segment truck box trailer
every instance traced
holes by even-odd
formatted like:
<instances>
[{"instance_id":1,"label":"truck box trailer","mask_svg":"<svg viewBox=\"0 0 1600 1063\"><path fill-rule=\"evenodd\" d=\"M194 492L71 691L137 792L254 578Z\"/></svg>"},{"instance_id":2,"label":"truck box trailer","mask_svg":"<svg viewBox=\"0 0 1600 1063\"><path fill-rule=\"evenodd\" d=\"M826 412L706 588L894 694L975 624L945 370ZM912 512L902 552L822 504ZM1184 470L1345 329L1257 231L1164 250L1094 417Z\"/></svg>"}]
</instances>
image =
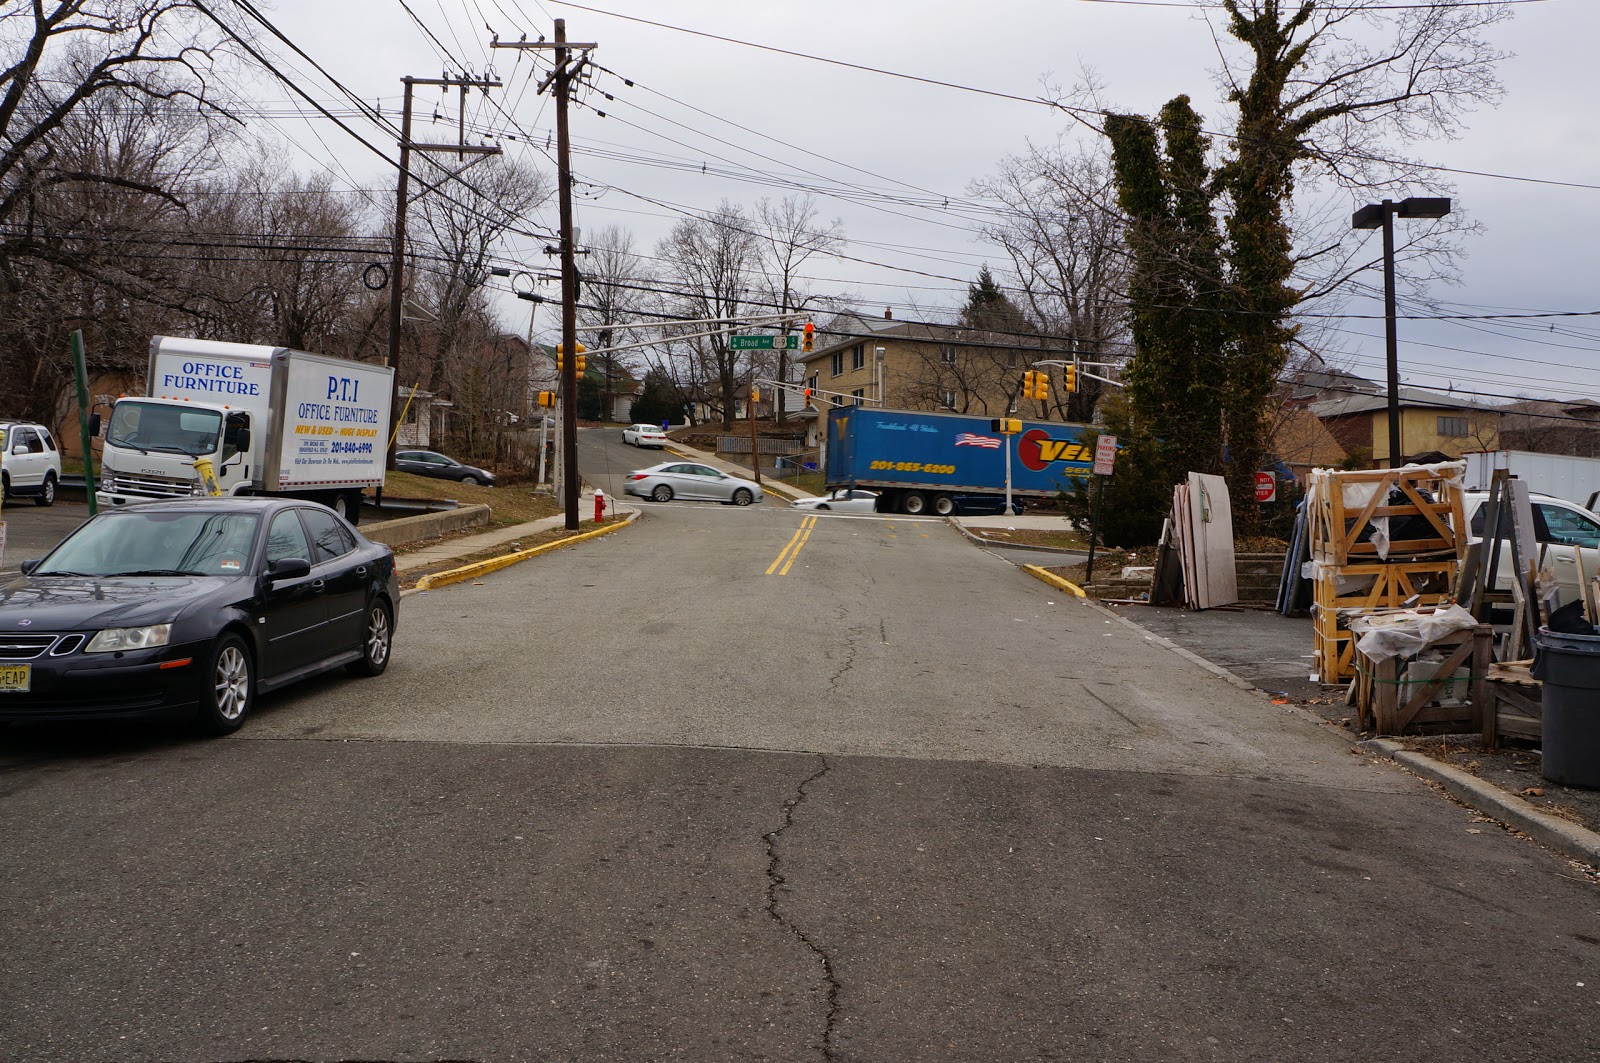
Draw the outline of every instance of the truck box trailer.
<instances>
[{"instance_id":1,"label":"truck box trailer","mask_svg":"<svg viewBox=\"0 0 1600 1063\"><path fill-rule=\"evenodd\" d=\"M319 500L354 523L363 493L384 483L391 413L392 369L280 347L158 336L152 339L145 397L121 397L113 408L105 436L97 503L107 507L206 493L198 463L208 460L223 494L280 494Z\"/></svg>"},{"instance_id":2,"label":"truck box trailer","mask_svg":"<svg viewBox=\"0 0 1600 1063\"><path fill-rule=\"evenodd\" d=\"M865 487L879 490L878 511L946 515L982 502L1002 506L1006 487L1006 450L1011 450L1011 492L1014 498L1054 498L1093 471L1093 452L1084 442L1085 425L1023 420L1019 434L995 432L991 418L948 413L917 412L850 405L828 411L825 464L827 487Z\"/></svg>"},{"instance_id":3,"label":"truck box trailer","mask_svg":"<svg viewBox=\"0 0 1600 1063\"><path fill-rule=\"evenodd\" d=\"M1507 469L1511 474L1527 483L1531 492L1551 495L1591 510L1595 509L1596 493L1600 491L1600 458L1582 457L1513 450L1469 452L1463 456L1467 463L1465 486L1469 489L1487 490L1496 469Z\"/></svg>"}]
</instances>

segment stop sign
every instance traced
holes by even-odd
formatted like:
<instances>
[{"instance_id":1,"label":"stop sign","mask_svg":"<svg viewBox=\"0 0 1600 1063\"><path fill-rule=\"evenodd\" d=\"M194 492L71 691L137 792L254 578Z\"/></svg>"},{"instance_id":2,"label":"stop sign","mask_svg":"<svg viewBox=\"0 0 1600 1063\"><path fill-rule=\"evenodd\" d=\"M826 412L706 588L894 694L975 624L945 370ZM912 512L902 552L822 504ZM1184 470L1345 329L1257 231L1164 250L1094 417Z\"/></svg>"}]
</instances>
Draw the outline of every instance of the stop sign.
<instances>
[{"instance_id":1,"label":"stop sign","mask_svg":"<svg viewBox=\"0 0 1600 1063\"><path fill-rule=\"evenodd\" d=\"M1255 490L1256 500L1262 503L1276 501L1276 479L1272 472L1257 472L1255 476Z\"/></svg>"}]
</instances>

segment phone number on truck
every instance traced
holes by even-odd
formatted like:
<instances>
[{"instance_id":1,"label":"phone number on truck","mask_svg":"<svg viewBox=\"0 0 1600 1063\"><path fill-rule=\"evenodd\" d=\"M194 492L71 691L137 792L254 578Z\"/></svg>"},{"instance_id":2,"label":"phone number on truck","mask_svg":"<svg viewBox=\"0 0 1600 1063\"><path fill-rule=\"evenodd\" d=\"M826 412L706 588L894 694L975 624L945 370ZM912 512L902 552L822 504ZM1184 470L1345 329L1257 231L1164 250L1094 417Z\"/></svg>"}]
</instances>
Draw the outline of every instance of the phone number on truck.
<instances>
[{"instance_id":1,"label":"phone number on truck","mask_svg":"<svg viewBox=\"0 0 1600 1063\"><path fill-rule=\"evenodd\" d=\"M874 470L905 472L920 472L930 474L954 474L957 468L953 465L933 464L914 462L875 461L870 463L869 469Z\"/></svg>"}]
</instances>

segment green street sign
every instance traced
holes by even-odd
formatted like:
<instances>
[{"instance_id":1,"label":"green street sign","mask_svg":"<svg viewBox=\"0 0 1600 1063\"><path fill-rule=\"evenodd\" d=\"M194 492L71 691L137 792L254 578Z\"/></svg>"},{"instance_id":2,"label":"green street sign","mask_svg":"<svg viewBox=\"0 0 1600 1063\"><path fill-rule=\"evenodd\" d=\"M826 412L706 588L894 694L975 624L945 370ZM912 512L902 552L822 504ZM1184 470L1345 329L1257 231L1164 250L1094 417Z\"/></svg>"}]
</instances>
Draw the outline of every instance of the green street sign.
<instances>
[{"instance_id":1,"label":"green street sign","mask_svg":"<svg viewBox=\"0 0 1600 1063\"><path fill-rule=\"evenodd\" d=\"M800 337L796 335L780 336L730 336L730 350L798 350Z\"/></svg>"}]
</instances>

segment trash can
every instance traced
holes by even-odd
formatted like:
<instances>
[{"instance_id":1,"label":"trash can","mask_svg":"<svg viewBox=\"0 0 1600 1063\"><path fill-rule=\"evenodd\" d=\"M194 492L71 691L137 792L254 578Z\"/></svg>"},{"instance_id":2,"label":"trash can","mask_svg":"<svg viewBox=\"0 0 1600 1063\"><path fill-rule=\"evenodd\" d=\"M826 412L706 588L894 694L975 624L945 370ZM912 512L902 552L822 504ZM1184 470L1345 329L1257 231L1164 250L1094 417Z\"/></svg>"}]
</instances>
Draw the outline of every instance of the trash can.
<instances>
[{"instance_id":1,"label":"trash can","mask_svg":"<svg viewBox=\"0 0 1600 1063\"><path fill-rule=\"evenodd\" d=\"M1547 780L1566 785L1600 790L1600 636L1551 632L1541 627L1536 641L1537 653L1531 675L1542 681L1542 774Z\"/></svg>"}]
</instances>

